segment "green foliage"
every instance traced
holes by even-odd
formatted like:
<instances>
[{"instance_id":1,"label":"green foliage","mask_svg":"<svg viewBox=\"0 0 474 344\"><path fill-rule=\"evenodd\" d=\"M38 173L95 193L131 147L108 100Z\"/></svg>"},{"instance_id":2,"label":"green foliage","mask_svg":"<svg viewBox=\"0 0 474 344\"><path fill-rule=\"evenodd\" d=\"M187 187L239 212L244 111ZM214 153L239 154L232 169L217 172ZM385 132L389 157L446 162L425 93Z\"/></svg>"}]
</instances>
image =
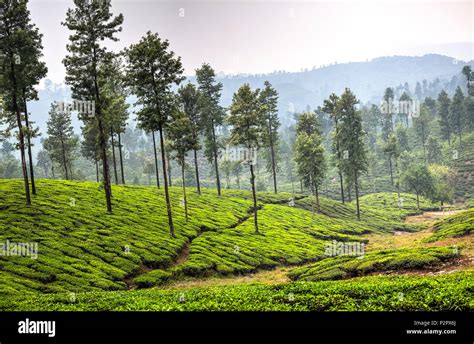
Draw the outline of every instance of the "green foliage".
<instances>
[{"instance_id":1,"label":"green foliage","mask_svg":"<svg viewBox=\"0 0 474 344\"><path fill-rule=\"evenodd\" d=\"M278 130L280 127L280 122L278 116L278 93L268 81L264 81L264 89L260 92L260 101L264 109L264 114L266 118L266 130L264 130L263 139L263 145L267 161L266 168L267 166L267 171L273 173L274 180L277 180L275 175L278 168L278 162L280 159L280 148L279 150L280 137ZM274 191L276 192L276 187Z\"/></svg>"},{"instance_id":2,"label":"green foliage","mask_svg":"<svg viewBox=\"0 0 474 344\"><path fill-rule=\"evenodd\" d=\"M315 263L292 269L288 275L293 280L315 281L345 279L365 275L370 273L394 270L398 271L414 269L419 269L431 267L438 265L445 261L458 257L458 251L451 247L443 247L439 248L424 248L371 251L359 256L339 256L327 258Z\"/></svg>"},{"instance_id":3,"label":"green foliage","mask_svg":"<svg viewBox=\"0 0 474 344\"><path fill-rule=\"evenodd\" d=\"M162 270L157 269L141 275L135 278L134 279L133 281L138 287L143 288L150 287L158 285L165 283L169 279L171 275L169 272Z\"/></svg>"},{"instance_id":4,"label":"green foliage","mask_svg":"<svg viewBox=\"0 0 474 344\"><path fill-rule=\"evenodd\" d=\"M418 164L411 164L407 170L403 171L401 182L406 188L409 191L416 192L414 193L418 196L422 195L430 198L434 198L435 194L435 185L433 177L430 172L426 165Z\"/></svg>"},{"instance_id":5,"label":"green foliage","mask_svg":"<svg viewBox=\"0 0 474 344\"><path fill-rule=\"evenodd\" d=\"M48 136L44 141L43 145L53 163L56 163L61 166L66 180L70 178L74 160L79 141L79 137L75 135L71 121L71 117L70 113L58 111L55 105L53 103L49 112L49 118L47 123L48 129Z\"/></svg>"},{"instance_id":6,"label":"green foliage","mask_svg":"<svg viewBox=\"0 0 474 344\"><path fill-rule=\"evenodd\" d=\"M320 187L324 180L326 170L326 166L319 125L315 113L304 113L298 116L297 129L297 135L294 148L295 155L294 158L297 165L297 171L306 186L310 186L312 192Z\"/></svg>"},{"instance_id":7,"label":"green foliage","mask_svg":"<svg viewBox=\"0 0 474 344\"><path fill-rule=\"evenodd\" d=\"M376 207L380 209L386 209L388 214L399 209L397 193L378 193L376 194L371 194L363 196L360 199L361 205ZM403 216L417 214L421 211L435 210L440 209L430 200L422 196L419 199L419 210L417 207L417 199L416 195L405 193L400 193L401 201L402 201L400 205Z\"/></svg>"},{"instance_id":8,"label":"green foliage","mask_svg":"<svg viewBox=\"0 0 474 344\"><path fill-rule=\"evenodd\" d=\"M257 285L247 285L198 288L186 290L149 290L106 292L93 292L77 294L74 301L66 294L24 296L16 299L0 299L0 310L5 311L473 311L472 299L474 270L433 277L401 276L385 277L373 276L344 281L306 282L287 283L273 286Z\"/></svg>"},{"instance_id":9,"label":"green foliage","mask_svg":"<svg viewBox=\"0 0 474 344\"><path fill-rule=\"evenodd\" d=\"M104 212L100 205L100 191L97 183L85 182L38 180L38 187L43 191L36 196L35 206L30 208L24 206L16 196L22 184L19 180L1 180L0 185L0 228L0 242L37 242L39 251L37 260L26 257L0 256L0 294L30 292L85 291L107 289L126 289L124 279L135 274L142 263L152 268L170 266L186 242L195 237L203 228L213 231L231 226L246 216L251 202L227 197L219 198L204 194L200 196L190 195L188 202L191 219L187 224L181 211L175 214L176 238L170 238L167 232L167 218L162 189L130 186L115 186L114 191L114 213L104 217ZM180 188L172 188L171 193L173 207L179 208Z\"/></svg>"},{"instance_id":10,"label":"green foliage","mask_svg":"<svg viewBox=\"0 0 474 344\"><path fill-rule=\"evenodd\" d=\"M436 223L433 227L436 233L426 239L427 242L432 242L440 240L451 237L457 237L469 235L473 231L474 227L474 209L470 209L448 217Z\"/></svg>"},{"instance_id":11,"label":"green foliage","mask_svg":"<svg viewBox=\"0 0 474 344\"><path fill-rule=\"evenodd\" d=\"M452 126L452 122L450 114L450 107L451 101L447 93L443 89L437 98L438 106L439 121L440 129L440 133L443 139L447 139L450 143L451 139L451 135L453 130Z\"/></svg>"}]
</instances>

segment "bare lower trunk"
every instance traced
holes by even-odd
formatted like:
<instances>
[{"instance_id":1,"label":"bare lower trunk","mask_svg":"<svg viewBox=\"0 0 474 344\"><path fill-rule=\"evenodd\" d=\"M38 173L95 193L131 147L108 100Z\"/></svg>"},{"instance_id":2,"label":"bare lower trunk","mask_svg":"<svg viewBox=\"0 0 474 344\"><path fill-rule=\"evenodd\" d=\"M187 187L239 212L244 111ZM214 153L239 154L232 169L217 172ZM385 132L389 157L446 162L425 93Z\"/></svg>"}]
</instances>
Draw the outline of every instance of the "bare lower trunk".
<instances>
[{"instance_id":1,"label":"bare lower trunk","mask_svg":"<svg viewBox=\"0 0 474 344\"><path fill-rule=\"evenodd\" d=\"M394 183L393 181L393 177L392 164L391 157L389 154L389 166L390 174L391 184L393 187Z\"/></svg>"},{"instance_id":2,"label":"bare lower trunk","mask_svg":"<svg viewBox=\"0 0 474 344\"><path fill-rule=\"evenodd\" d=\"M182 179L183 197L184 202L185 214L186 222L188 222L188 210L187 201L186 190L185 177L185 173L184 160L182 163Z\"/></svg>"},{"instance_id":3,"label":"bare lower trunk","mask_svg":"<svg viewBox=\"0 0 474 344\"><path fill-rule=\"evenodd\" d=\"M163 130L161 124L160 125L159 132L160 138L160 142L162 162L163 174L165 194L166 201L167 207L167 213L169 225L170 236L174 238L175 236L174 232L174 228L172 216L171 205L169 193L167 174L166 161L166 154L164 144Z\"/></svg>"},{"instance_id":4,"label":"bare lower trunk","mask_svg":"<svg viewBox=\"0 0 474 344\"><path fill-rule=\"evenodd\" d=\"M118 135L119 149L119 154L120 166L121 174L122 184L124 184L125 186L126 183L124 175L124 169L122 153L121 135L119 131Z\"/></svg>"},{"instance_id":5,"label":"bare lower trunk","mask_svg":"<svg viewBox=\"0 0 474 344\"><path fill-rule=\"evenodd\" d=\"M319 198L319 194L318 185L315 185L315 189L316 201L317 209L318 213L321 213L320 202Z\"/></svg>"},{"instance_id":6,"label":"bare lower trunk","mask_svg":"<svg viewBox=\"0 0 474 344\"><path fill-rule=\"evenodd\" d=\"M221 196L221 189L219 173L218 164L218 155L216 138L215 134L214 123L212 123L212 127L213 147L214 162L216 178L216 183L218 194L218 196ZM252 170L253 172L253 168L252 166Z\"/></svg>"},{"instance_id":7,"label":"bare lower trunk","mask_svg":"<svg viewBox=\"0 0 474 344\"><path fill-rule=\"evenodd\" d=\"M358 180L358 175L357 171L355 171L354 176L354 182L356 201L357 215L357 219L360 220L360 212L359 197Z\"/></svg>"},{"instance_id":8,"label":"bare lower trunk","mask_svg":"<svg viewBox=\"0 0 474 344\"><path fill-rule=\"evenodd\" d=\"M99 182L99 172L98 159L95 159L96 173L96 181Z\"/></svg>"},{"instance_id":9,"label":"bare lower trunk","mask_svg":"<svg viewBox=\"0 0 474 344\"><path fill-rule=\"evenodd\" d=\"M341 200L344 205L345 202L344 190L343 181L343 177L341 172L340 170L338 171L340 182L341 199Z\"/></svg>"},{"instance_id":10,"label":"bare lower trunk","mask_svg":"<svg viewBox=\"0 0 474 344\"><path fill-rule=\"evenodd\" d=\"M195 173L196 177L197 191L199 195L201 194L200 185L199 176L199 172L197 156L197 151L198 150L194 149L194 157Z\"/></svg>"},{"instance_id":11,"label":"bare lower trunk","mask_svg":"<svg viewBox=\"0 0 474 344\"><path fill-rule=\"evenodd\" d=\"M102 168L103 178L103 182L106 199L107 212L112 213L111 193L111 189L109 171L106 140L102 121L99 117L98 121L99 123L99 136L101 152Z\"/></svg>"},{"instance_id":12,"label":"bare lower trunk","mask_svg":"<svg viewBox=\"0 0 474 344\"><path fill-rule=\"evenodd\" d=\"M274 193L277 193L277 188L276 169L275 155L274 151L272 127L273 126L269 125L269 137L270 143L271 157L272 169L273 183L274 189Z\"/></svg>"},{"instance_id":13,"label":"bare lower trunk","mask_svg":"<svg viewBox=\"0 0 474 344\"><path fill-rule=\"evenodd\" d=\"M157 155L156 144L155 138L154 131L152 131L152 135L154 154L156 180L157 187L160 188L159 176L158 161Z\"/></svg>"},{"instance_id":14,"label":"bare lower trunk","mask_svg":"<svg viewBox=\"0 0 474 344\"><path fill-rule=\"evenodd\" d=\"M252 163L250 163L251 181L252 188L253 202L254 221L255 229L256 233L259 233L258 224L258 217L257 212L258 214L257 201L255 183L255 178L254 171Z\"/></svg>"},{"instance_id":15,"label":"bare lower trunk","mask_svg":"<svg viewBox=\"0 0 474 344\"><path fill-rule=\"evenodd\" d=\"M110 129L111 139L111 146L112 152L113 166L114 172L115 184L117 185L119 184L118 180L118 176L116 160L115 151L114 138L114 134L112 126Z\"/></svg>"},{"instance_id":16,"label":"bare lower trunk","mask_svg":"<svg viewBox=\"0 0 474 344\"><path fill-rule=\"evenodd\" d=\"M63 165L65 173L65 176L66 180L69 180L69 177L67 163L66 155L64 142L61 139L62 156Z\"/></svg>"},{"instance_id":17,"label":"bare lower trunk","mask_svg":"<svg viewBox=\"0 0 474 344\"><path fill-rule=\"evenodd\" d=\"M23 129L21 118L20 110L18 106L17 95L17 86L15 74L15 67L13 63L11 63L11 78L13 85L12 100L13 102L14 112L16 115L18 131L19 131L19 141L21 160L22 172L24 181L25 193L26 205L29 206L31 205L31 200L29 186L28 175L26 163L25 150L25 145Z\"/></svg>"},{"instance_id":18,"label":"bare lower trunk","mask_svg":"<svg viewBox=\"0 0 474 344\"><path fill-rule=\"evenodd\" d=\"M31 137L29 129L30 129L28 112L27 108L26 93L24 89L23 92L24 107L25 113L25 124L28 131L27 132L27 143L28 155L29 165L30 175L32 194L36 195L35 179L34 174L33 162L31 146Z\"/></svg>"}]
</instances>

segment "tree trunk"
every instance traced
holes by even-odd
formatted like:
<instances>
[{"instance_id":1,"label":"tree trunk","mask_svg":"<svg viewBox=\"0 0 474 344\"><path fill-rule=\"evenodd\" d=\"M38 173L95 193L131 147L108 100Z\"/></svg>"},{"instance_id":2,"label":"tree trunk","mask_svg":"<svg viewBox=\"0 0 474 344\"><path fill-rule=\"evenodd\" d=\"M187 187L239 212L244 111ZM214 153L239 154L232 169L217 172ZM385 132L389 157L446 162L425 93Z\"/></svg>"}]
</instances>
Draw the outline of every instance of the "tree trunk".
<instances>
[{"instance_id":1,"label":"tree trunk","mask_svg":"<svg viewBox=\"0 0 474 344\"><path fill-rule=\"evenodd\" d=\"M317 209L318 213L321 213L320 202L319 197L319 193L318 186L319 185L315 184L315 189L316 201Z\"/></svg>"},{"instance_id":2,"label":"tree trunk","mask_svg":"<svg viewBox=\"0 0 474 344\"><path fill-rule=\"evenodd\" d=\"M338 167L338 171L340 183L341 198L342 204L345 204L345 197L344 193L343 178L342 173Z\"/></svg>"},{"instance_id":3,"label":"tree trunk","mask_svg":"<svg viewBox=\"0 0 474 344\"><path fill-rule=\"evenodd\" d=\"M166 155L166 163L168 174L169 182L169 186L172 186L171 166L171 160L169 152L167 150Z\"/></svg>"},{"instance_id":4,"label":"tree trunk","mask_svg":"<svg viewBox=\"0 0 474 344\"><path fill-rule=\"evenodd\" d=\"M419 204L419 197L418 193L416 193L417 201L417 209L419 210L420 209Z\"/></svg>"},{"instance_id":5,"label":"tree trunk","mask_svg":"<svg viewBox=\"0 0 474 344\"><path fill-rule=\"evenodd\" d=\"M214 160L216 179L216 183L218 194L218 196L221 196L221 189L219 173L218 164L218 154L216 138L215 134L214 121L212 121L212 130L213 146L213 150ZM252 166L252 170L253 172L253 168Z\"/></svg>"},{"instance_id":6,"label":"tree trunk","mask_svg":"<svg viewBox=\"0 0 474 344\"><path fill-rule=\"evenodd\" d=\"M66 157L65 146L61 135L61 148L63 164L64 169L65 173L65 176L66 180L70 180L69 179L67 164L67 159Z\"/></svg>"},{"instance_id":7,"label":"tree trunk","mask_svg":"<svg viewBox=\"0 0 474 344\"><path fill-rule=\"evenodd\" d=\"M259 233L258 224L258 218L257 211L258 213L257 202L256 192L255 183L255 177L254 173L253 164L251 163L250 162L251 181L252 188L253 202L254 218L254 222L256 233Z\"/></svg>"},{"instance_id":8,"label":"tree trunk","mask_svg":"<svg viewBox=\"0 0 474 344\"><path fill-rule=\"evenodd\" d=\"M336 138L336 150L338 161L338 167L337 165L340 182L341 197L342 203L343 205L345 202L344 189L343 182L343 178L341 169L340 164L341 166L341 155L339 142L338 137L338 121L335 116L334 118L335 122Z\"/></svg>"},{"instance_id":9,"label":"tree trunk","mask_svg":"<svg viewBox=\"0 0 474 344\"><path fill-rule=\"evenodd\" d=\"M26 97L26 92L24 88L23 90L23 96L25 115L25 125L28 131L27 132L27 144L28 154L29 164L31 183L32 195L36 195L35 179L34 176L33 162L31 146L31 137L29 129L30 129Z\"/></svg>"},{"instance_id":10,"label":"tree trunk","mask_svg":"<svg viewBox=\"0 0 474 344\"><path fill-rule=\"evenodd\" d=\"M182 180L183 196L184 202L185 214L186 222L188 222L188 213L187 198L186 193L185 174L185 170L184 161L182 161Z\"/></svg>"},{"instance_id":11,"label":"tree trunk","mask_svg":"<svg viewBox=\"0 0 474 344\"><path fill-rule=\"evenodd\" d=\"M427 160L426 162L426 154L425 139L424 126L423 121L421 125L422 133L422 137L423 151L424 163L426 164Z\"/></svg>"},{"instance_id":12,"label":"tree trunk","mask_svg":"<svg viewBox=\"0 0 474 344\"><path fill-rule=\"evenodd\" d=\"M101 152L102 167L103 167L102 171L103 175L103 182L106 199L107 212L112 213L111 193L111 189L109 171L106 142L104 130L101 117L100 116L98 120L99 126L99 137Z\"/></svg>"},{"instance_id":13,"label":"tree trunk","mask_svg":"<svg viewBox=\"0 0 474 344\"><path fill-rule=\"evenodd\" d=\"M96 115L98 123L100 153L102 162L103 184L105 193L106 201L107 212L112 213L112 204L111 199L112 195L110 181L108 160L107 153L107 144L104 125L102 119L102 114L98 83L97 78L97 71L96 64L97 54L94 48L93 54L94 72L93 70L94 86L94 93L96 105Z\"/></svg>"},{"instance_id":14,"label":"tree trunk","mask_svg":"<svg viewBox=\"0 0 474 344\"><path fill-rule=\"evenodd\" d=\"M124 169L122 153L121 135L119 131L118 134L119 150L119 154L120 166L122 183L124 186L126 183L124 175Z\"/></svg>"},{"instance_id":15,"label":"tree trunk","mask_svg":"<svg viewBox=\"0 0 474 344\"><path fill-rule=\"evenodd\" d=\"M114 136L113 127L110 128L111 140L112 155L113 161L113 166L114 172L115 184L117 185L119 184L118 179L118 175L116 163L115 149L114 140Z\"/></svg>"},{"instance_id":16,"label":"tree trunk","mask_svg":"<svg viewBox=\"0 0 474 344\"><path fill-rule=\"evenodd\" d=\"M162 124L160 122L159 126L160 144L162 161L163 175L164 181L165 195L167 206L167 213L169 224L170 236L174 238L175 237L174 230L171 207L169 192L168 185L167 173L166 162L166 154L164 145L164 141Z\"/></svg>"},{"instance_id":17,"label":"tree trunk","mask_svg":"<svg viewBox=\"0 0 474 344\"><path fill-rule=\"evenodd\" d=\"M25 145L23 129L20 111L17 100L17 84L15 74L15 69L13 61L11 64L11 78L13 86L12 98L14 110L16 114L17 123L19 134L20 145L21 163L24 182L26 203L27 207L31 205L31 200L29 186L28 176L26 163L25 150Z\"/></svg>"},{"instance_id":18,"label":"tree trunk","mask_svg":"<svg viewBox=\"0 0 474 344\"><path fill-rule=\"evenodd\" d=\"M391 183L392 187L394 185L393 178L392 163L391 159L391 155L389 155L389 167L390 175Z\"/></svg>"},{"instance_id":19,"label":"tree trunk","mask_svg":"<svg viewBox=\"0 0 474 344\"><path fill-rule=\"evenodd\" d=\"M158 159L157 157L156 144L155 138L154 131L152 131L152 135L154 154L155 163L156 179L157 187L160 188L159 177Z\"/></svg>"},{"instance_id":20,"label":"tree trunk","mask_svg":"<svg viewBox=\"0 0 474 344\"><path fill-rule=\"evenodd\" d=\"M54 167L54 163L52 162L51 168L52 176L53 181L55 178Z\"/></svg>"},{"instance_id":21,"label":"tree trunk","mask_svg":"<svg viewBox=\"0 0 474 344\"><path fill-rule=\"evenodd\" d=\"M101 181L99 179L99 170L98 163L98 159L95 159L96 173L96 180L97 182Z\"/></svg>"},{"instance_id":22,"label":"tree trunk","mask_svg":"<svg viewBox=\"0 0 474 344\"><path fill-rule=\"evenodd\" d=\"M240 175L238 171L236 173L236 180L239 191L240 189Z\"/></svg>"},{"instance_id":23,"label":"tree trunk","mask_svg":"<svg viewBox=\"0 0 474 344\"><path fill-rule=\"evenodd\" d=\"M354 173L355 180L354 181L355 192L356 200L357 216L357 220L360 220L360 212L359 197L358 180L358 174L356 170Z\"/></svg>"},{"instance_id":24,"label":"tree trunk","mask_svg":"<svg viewBox=\"0 0 474 344\"><path fill-rule=\"evenodd\" d=\"M272 127L270 119L269 120L269 135L271 155L272 171L273 181L274 191L275 195L277 193L277 189L276 170L276 166L274 149L273 136Z\"/></svg>"},{"instance_id":25,"label":"tree trunk","mask_svg":"<svg viewBox=\"0 0 474 344\"><path fill-rule=\"evenodd\" d=\"M197 156L197 151L198 150L194 149L194 157L195 173L196 177L197 191L199 195L201 194L200 185L199 176L199 172Z\"/></svg>"},{"instance_id":26,"label":"tree trunk","mask_svg":"<svg viewBox=\"0 0 474 344\"><path fill-rule=\"evenodd\" d=\"M458 114L457 119L458 128L459 144L460 149L462 152L462 134L461 121L460 114Z\"/></svg>"}]
</instances>

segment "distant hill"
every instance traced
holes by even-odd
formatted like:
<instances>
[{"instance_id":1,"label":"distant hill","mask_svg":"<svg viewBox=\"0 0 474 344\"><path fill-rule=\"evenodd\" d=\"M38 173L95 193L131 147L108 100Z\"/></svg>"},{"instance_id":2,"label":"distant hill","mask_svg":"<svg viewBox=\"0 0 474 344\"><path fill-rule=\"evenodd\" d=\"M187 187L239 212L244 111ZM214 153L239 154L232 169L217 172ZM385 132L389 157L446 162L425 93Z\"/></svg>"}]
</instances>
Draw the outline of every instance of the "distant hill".
<instances>
[{"instance_id":1,"label":"distant hill","mask_svg":"<svg viewBox=\"0 0 474 344\"><path fill-rule=\"evenodd\" d=\"M418 57L399 56L383 57L364 62L355 62L329 65L316 69L292 73L284 72L256 75L243 75L231 76L219 74L217 79L223 83L222 105L226 106L231 103L233 94L243 83L248 83L253 87L262 87L265 80L270 81L279 93L279 103L280 117L284 127L292 122L292 113L305 110L308 105L313 109L322 104L323 100L332 92L341 93L345 87L351 88L362 102L379 102L385 87L396 87L408 83L412 93L414 91L416 83L424 80L428 83L433 81L433 93L448 85L452 88L458 84L464 85L465 82L460 72L462 68L467 62L457 60L447 56L432 54ZM45 87L39 91L39 101L29 103L29 110L32 114L32 118L40 128L42 133L46 133L46 123L50 106L53 101L70 100L70 92L68 87L62 84L54 84L46 79ZM74 117L73 124L78 133L81 123ZM39 147L34 147L35 155ZM194 82L194 78L190 77L189 81ZM129 103L133 103L133 99L129 99ZM474 66L474 61L468 62Z\"/></svg>"}]
</instances>

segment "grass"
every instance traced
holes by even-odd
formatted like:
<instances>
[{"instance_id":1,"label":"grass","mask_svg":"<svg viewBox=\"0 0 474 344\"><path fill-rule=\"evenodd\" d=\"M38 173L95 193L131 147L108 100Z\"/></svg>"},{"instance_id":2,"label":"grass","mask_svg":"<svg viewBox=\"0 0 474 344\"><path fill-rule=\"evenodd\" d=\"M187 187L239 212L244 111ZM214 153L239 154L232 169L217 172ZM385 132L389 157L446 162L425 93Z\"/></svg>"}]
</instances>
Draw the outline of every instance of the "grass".
<instances>
[{"instance_id":1,"label":"grass","mask_svg":"<svg viewBox=\"0 0 474 344\"><path fill-rule=\"evenodd\" d=\"M394 270L399 271L432 267L440 264L445 261L459 257L459 252L453 247L438 247L436 248L425 248L372 251L358 257L352 256L339 256L328 258L316 263L296 268L290 271L289 276L292 280L316 281L327 280L333 280L351 278L377 272L392 271Z\"/></svg>"},{"instance_id":2,"label":"grass","mask_svg":"<svg viewBox=\"0 0 474 344\"><path fill-rule=\"evenodd\" d=\"M0 299L0 310L5 311L468 311L474 309L473 295L474 289L474 271L470 270L436 277L402 276L372 276L343 281L307 282L299 282L270 285L256 284L252 285L222 286L181 290L164 290L152 289L129 291L97 292L79 293L72 298L70 294L31 295L22 298Z\"/></svg>"},{"instance_id":3,"label":"grass","mask_svg":"<svg viewBox=\"0 0 474 344\"><path fill-rule=\"evenodd\" d=\"M448 217L434 224L433 229L435 233L429 237L424 240L427 242L432 242L452 237L459 237L469 235L473 231L474 227L474 209L471 209L464 211Z\"/></svg>"}]
</instances>

